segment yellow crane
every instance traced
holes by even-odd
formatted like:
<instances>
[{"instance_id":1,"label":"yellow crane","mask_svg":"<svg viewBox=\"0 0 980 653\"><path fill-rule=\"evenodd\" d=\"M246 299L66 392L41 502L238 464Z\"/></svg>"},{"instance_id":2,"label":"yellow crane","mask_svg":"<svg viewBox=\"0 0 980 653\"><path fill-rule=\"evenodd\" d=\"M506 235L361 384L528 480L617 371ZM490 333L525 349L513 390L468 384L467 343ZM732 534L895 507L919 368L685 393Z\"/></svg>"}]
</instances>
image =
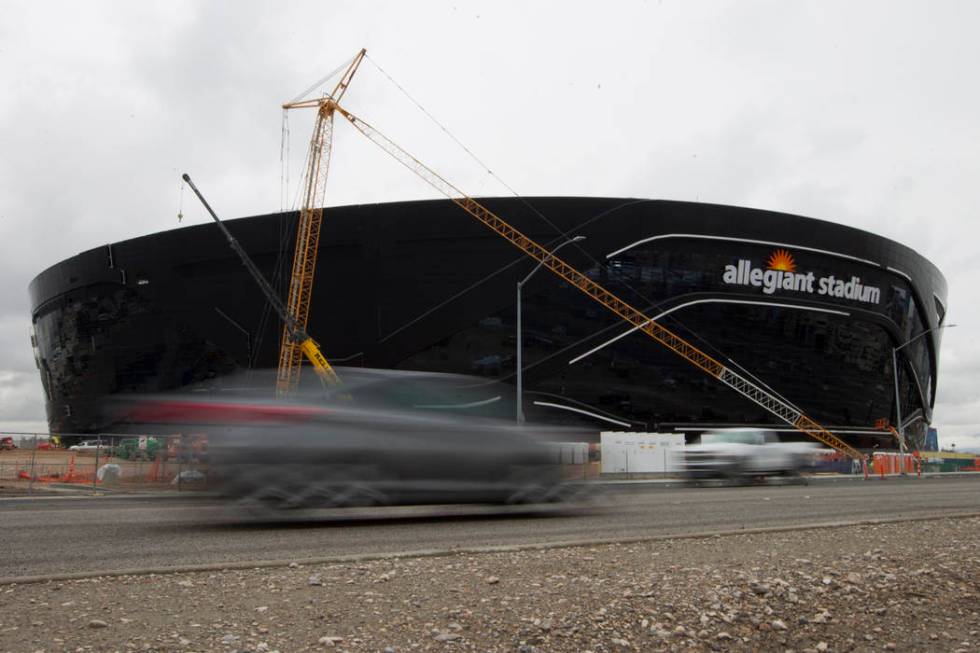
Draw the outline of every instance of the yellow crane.
<instances>
[{"instance_id":1,"label":"yellow crane","mask_svg":"<svg viewBox=\"0 0 980 653\"><path fill-rule=\"evenodd\" d=\"M296 229L295 248L285 309L288 319L284 319L276 383L277 397L287 396L295 390L299 383L303 355L309 359L318 375L325 384L337 384L339 378L312 338L297 339L297 328L305 335L309 315L323 213L325 190L330 160L335 111L366 53L362 48L353 59L331 93L324 97L284 103L282 109L317 108L317 113L307 157L307 164L303 180L303 198Z\"/></svg>"},{"instance_id":2,"label":"yellow crane","mask_svg":"<svg viewBox=\"0 0 980 653\"><path fill-rule=\"evenodd\" d=\"M341 107L334 98L325 98L320 106L321 113L329 106L329 116L338 113L370 140L465 211L547 269L597 302L629 324L692 364L805 434L857 460L865 460L864 455L807 416L802 410L734 371L688 342L609 291L521 232L418 160L368 123Z\"/></svg>"},{"instance_id":3,"label":"yellow crane","mask_svg":"<svg viewBox=\"0 0 980 653\"><path fill-rule=\"evenodd\" d=\"M865 460L864 455L810 418L800 409L726 366L652 319L541 246L421 162L368 123L338 105L367 51L363 48L353 59L331 94L321 98L295 101L283 104L284 110L299 108L317 108L317 117L311 141L304 183L304 198L297 230L296 244L280 354L277 395L287 394L298 385L302 354L310 359L322 381L335 384L339 379L317 345L305 332L314 276L323 206L323 199L331 149L334 117L338 113L370 140L469 214L556 275L581 291L626 322L697 367L805 434L857 460Z\"/></svg>"}]
</instances>

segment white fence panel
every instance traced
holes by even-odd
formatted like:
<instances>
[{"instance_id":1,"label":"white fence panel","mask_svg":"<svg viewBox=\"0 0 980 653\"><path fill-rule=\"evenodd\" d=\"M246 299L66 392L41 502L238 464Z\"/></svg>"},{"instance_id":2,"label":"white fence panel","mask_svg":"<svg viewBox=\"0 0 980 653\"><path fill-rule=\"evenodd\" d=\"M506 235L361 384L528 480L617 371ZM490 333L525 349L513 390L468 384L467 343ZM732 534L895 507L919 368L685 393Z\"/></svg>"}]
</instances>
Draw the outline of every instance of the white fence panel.
<instances>
[{"instance_id":1,"label":"white fence panel","mask_svg":"<svg viewBox=\"0 0 980 653\"><path fill-rule=\"evenodd\" d=\"M601 432L600 438L602 473L663 473L675 471L675 453L683 449L685 435L673 433Z\"/></svg>"}]
</instances>

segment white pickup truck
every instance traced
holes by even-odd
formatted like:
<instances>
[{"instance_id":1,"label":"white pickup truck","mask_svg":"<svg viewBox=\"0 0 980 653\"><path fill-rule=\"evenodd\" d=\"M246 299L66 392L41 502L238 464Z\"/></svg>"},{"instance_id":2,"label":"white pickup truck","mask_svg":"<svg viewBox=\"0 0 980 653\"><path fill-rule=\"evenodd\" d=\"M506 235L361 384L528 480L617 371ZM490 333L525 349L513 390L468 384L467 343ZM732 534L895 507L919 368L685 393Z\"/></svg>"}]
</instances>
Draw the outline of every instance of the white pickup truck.
<instances>
[{"instance_id":1,"label":"white pickup truck","mask_svg":"<svg viewBox=\"0 0 980 653\"><path fill-rule=\"evenodd\" d=\"M111 444L106 440L86 440L67 448L68 450L79 454L90 454L95 455L97 451L102 455L109 455L112 449Z\"/></svg>"},{"instance_id":2,"label":"white pickup truck","mask_svg":"<svg viewBox=\"0 0 980 653\"><path fill-rule=\"evenodd\" d=\"M799 442L781 442L775 432L757 429L734 429L705 432L701 437L700 444L684 446L683 470L689 479L716 478L733 480L778 475L794 475L811 466L814 454L820 447L819 443Z\"/></svg>"}]
</instances>

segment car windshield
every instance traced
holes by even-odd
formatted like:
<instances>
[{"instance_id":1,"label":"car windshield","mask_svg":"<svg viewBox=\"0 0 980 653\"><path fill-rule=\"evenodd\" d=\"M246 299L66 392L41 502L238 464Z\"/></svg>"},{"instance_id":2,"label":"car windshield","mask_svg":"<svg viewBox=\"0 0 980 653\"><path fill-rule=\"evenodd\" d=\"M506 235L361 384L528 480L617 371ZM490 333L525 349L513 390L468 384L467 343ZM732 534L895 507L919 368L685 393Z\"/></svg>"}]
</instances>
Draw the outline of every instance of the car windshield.
<instances>
[{"instance_id":1,"label":"car windshield","mask_svg":"<svg viewBox=\"0 0 980 653\"><path fill-rule=\"evenodd\" d=\"M734 444L761 444L765 441L762 433L757 431L728 431L726 432L720 432L706 433L701 436L701 444L708 444L731 443Z\"/></svg>"}]
</instances>

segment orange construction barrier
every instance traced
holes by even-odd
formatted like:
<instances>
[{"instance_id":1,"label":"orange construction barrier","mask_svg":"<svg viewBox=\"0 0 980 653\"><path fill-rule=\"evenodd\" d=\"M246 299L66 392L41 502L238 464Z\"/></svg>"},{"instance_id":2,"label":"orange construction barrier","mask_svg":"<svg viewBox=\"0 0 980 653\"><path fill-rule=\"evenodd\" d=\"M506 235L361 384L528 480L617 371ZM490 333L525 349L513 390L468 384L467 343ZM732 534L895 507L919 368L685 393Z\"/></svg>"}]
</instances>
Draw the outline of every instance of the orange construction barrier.
<instances>
[{"instance_id":1,"label":"orange construction barrier","mask_svg":"<svg viewBox=\"0 0 980 653\"><path fill-rule=\"evenodd\" d=\"M83 474L78 472L76 468L76 457L73 452L69 458L67 473L62 475L60 472L36 475L34 480L43 483L66 483L91 484L95 479L98 484L94 468L92 474Z\"/></svg>"},{"instance_id":2,"label":"orange construction barrier","mask_svg":"<svg viewBox=\"0 0 980 653\"><path fill-rule=\"evenodd\" d=\"M980 471L980 457L976 457L971 465L960 468L960 471Z\"/></svg>"},{"instance_id":3,"label":"orange construction barrier","mask_svg":"<svg viewBox=\"0 0 980 653\"><path fill-rule=\"evenodd\" d=\"M915 474L921 477L922 473L922 460L921 455L918 451L914 451L904 455L897 453L879 453L873 456L872 460L873 470L877 472L883 479L885 475L910 474Z\"/></svg>"},{"instance_id":4,"label":"orange construction barrier","mask_svg":"<svg viewBox=\"0 0 980 653\"><path fill-rule=\"evenodd\" d=\"M159 482L161 479L161 471L160 469L164 453L163 448L157 450L157 455L152 464L149 471L147 473L146 480L149 482Z\"/></svg>"}]
</instances>

